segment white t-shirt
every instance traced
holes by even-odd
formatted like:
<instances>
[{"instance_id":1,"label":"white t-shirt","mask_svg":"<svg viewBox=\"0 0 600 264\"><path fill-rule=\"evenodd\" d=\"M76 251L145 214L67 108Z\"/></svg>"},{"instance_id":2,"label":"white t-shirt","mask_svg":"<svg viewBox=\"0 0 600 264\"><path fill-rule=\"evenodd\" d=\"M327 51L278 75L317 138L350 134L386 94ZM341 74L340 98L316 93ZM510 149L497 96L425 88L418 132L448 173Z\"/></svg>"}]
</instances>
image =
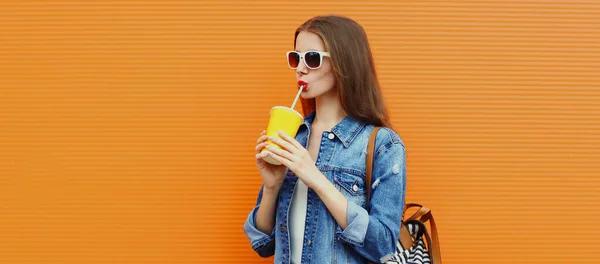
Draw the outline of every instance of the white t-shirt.
<instances>
[{"instance_id":1,"label":"white t-shirt","mask_svg":"<svg viewBox=\"0 0 600 264\"><path fill-rule=\"evenodd\" d=\"M295 191L292 199L289 218L290 224L290 259L292 264L300 264L301 260L304 237L304 232L306 219L307 199L308 187L299 179L298 179Z\"/></svg>"}]
</instances>

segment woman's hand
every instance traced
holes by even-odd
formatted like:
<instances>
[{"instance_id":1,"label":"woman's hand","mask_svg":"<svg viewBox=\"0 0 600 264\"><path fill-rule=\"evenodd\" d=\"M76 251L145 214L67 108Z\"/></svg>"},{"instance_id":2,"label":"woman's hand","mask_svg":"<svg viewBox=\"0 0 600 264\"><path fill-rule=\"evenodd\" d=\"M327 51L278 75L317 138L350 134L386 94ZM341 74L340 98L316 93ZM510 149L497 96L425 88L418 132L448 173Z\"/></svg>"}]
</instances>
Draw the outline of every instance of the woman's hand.
<instances>
[{"instance_id":1,"label":"woman's hand","mask_svg":"<svg viewBox=\"0 0 600 264\"><path fill-rule=\"evenodd\" d=\"M269 146L266 149L273 154L269 155L280 162L295 173L297 177L301 180L310 188L315 191L342 229L345 229L348 225L347 213L348 201L340 191L319 171L309 153L302 145L293 138L279 130L279 134L283 140L278 138L269 137L270 140L283 148L280 149Z\"/></svg>"},{"instance_id":2,"label":"woman's hand","mask_svg":"<svg viewBox=\"0 0 600 264\"><path fill-rule=\"evenodd\" d=\"M281 149L270 146L266 147L271 157L278 161L295 173L297 177L303 181L307 186L313 189L324 180L328 182L320 171L319 171L309 153L302 145L293 138L282 131L278 131L282 139L275 137L267 137L273 142L280 146Z\"/></svg>"},{"instance_id":3,"label":"woman's hand","mask_svg":"<svg viewBox=\"0 0 600 264\"><path fill-rule=\"evenodd\" d=\"M274 156L268 152L268 150L261 154L261 150L268 144L267 140L266 131L263 130L260 137L258 138L256 148L255 146L256 154L255 156L256 160L256 164L260 174L263 180L264 188L270 191L278 192L281 185L283 181L285 174L286 167L281 165L274 165L266 162L262 159L268 155Z\"/></svg>"}]
</instances>

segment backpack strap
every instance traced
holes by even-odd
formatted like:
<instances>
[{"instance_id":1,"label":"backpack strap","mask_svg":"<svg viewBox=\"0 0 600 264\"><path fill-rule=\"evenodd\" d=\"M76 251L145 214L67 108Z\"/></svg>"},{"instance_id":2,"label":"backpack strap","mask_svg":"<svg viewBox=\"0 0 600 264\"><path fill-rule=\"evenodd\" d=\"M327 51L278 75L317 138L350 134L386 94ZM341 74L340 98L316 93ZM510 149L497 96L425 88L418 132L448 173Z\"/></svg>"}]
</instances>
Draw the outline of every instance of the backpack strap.
<instances>
[{"instance_id":1,"label":"backpack strap","mask_svg":"<svg viewBox=\"0 0 600 264\"><path fill-rule=\"evenodd\" d=\"M431 258L433 264L441 264L441 254L439 240L438 236L437 227L432 214L430 210L429 212L422 217L422 223L429 221L431 229L431 237L428 232L425 228L425 235L428 241L428 247L431 254Z\"/></svg>"},{"instance_id":2,"label":"backpack strap","mask_svg":"<svg viewBox=\"0 0 600 264\"><path fill-rule=\"evenodd\" d=\"M406 219L406 221L408 221L416 219L420 220L424 215L430 212L430 209L427 208L419 204L415 203L407 203L406 205L405 203L404 213L409 209L413 207L419 207L419 209L411 216Z\"/></svg>"},{"instance_id":3,"label":"backpack strap","mask_svg":"<svg viewBox=\"0 0 600 264\"><path fill-rule=\"evenodd\" d=\"M372 131L370 135L368 144L367 148L366 169L366 184L365 182L367 197L367 201L370 201L370 195L372 178L372 174L374 154L376 138L377 132L382 128L380 127L375 127ZM366 203L367 207L367 211L369 211L369 202Z\"/></svg>"},{"instance_id":4,"label":"backpack strap","mask_svg":"<svg viewBox=\"0 0 600 264\"><path fill-rule=\"evenodd\" d=\"M423 223L429 222L430 225L431 235L425 227L424 234L426 238L427 242L427 246L430 252L431 256L432 263L437 264L441 263L441 254L438 235L437 228L433 215L430 209L416 203L406 203L404 213L408 209L414 207L420 207L411 217L407 218L406 222L414 220L417 220Z\"/></svg>"}]
</instances>

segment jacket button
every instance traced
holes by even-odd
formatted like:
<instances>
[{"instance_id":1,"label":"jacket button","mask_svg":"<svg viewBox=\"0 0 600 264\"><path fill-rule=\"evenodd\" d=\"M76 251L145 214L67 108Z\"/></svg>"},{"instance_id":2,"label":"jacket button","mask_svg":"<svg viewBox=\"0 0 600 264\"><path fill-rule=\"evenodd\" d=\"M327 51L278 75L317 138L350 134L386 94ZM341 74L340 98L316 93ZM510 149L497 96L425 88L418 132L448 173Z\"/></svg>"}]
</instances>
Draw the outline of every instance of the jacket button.
<instances>
[{"instance_id":1,"label":"jacket button","mask_svg":"<svg viewBox=\"0 0 600 264\"><path fill-rule=\"evenodd\" d=\"M286 231L287 229L288 228L284 225L281 225L280 229L283 231Z\"/></svg>"},{"instance_id":2,"label":"jacket button","mask_svg":"<svg viewBox=\"0 0 600 264\"><path fill-rule=\"evenodd\" d=\"M310 246L312 245L312 241L310 240L308 240L308 244L307 242L308 246Z\"/></svg>"},{"instance_id":3,"label":"jacket button","mask_svg":"<svg viewBox=\"0 0 600 264\"><path fill-rule=\"evenodd\" d=\"M329 133L328 138L331 140L333 140L335 136L334 135L333 133Z\"/></svg>"}]
</instances>

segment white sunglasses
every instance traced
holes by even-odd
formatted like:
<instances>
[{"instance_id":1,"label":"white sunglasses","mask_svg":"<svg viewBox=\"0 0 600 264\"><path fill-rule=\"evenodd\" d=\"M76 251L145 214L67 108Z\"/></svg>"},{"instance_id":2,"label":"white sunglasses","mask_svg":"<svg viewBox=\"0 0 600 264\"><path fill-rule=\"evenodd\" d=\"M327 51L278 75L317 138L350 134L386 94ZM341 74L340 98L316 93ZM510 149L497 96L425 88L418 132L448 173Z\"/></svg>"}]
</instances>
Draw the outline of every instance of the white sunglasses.
<instances>
[{"instance_id":1,"label":"white sunglasses","mask_svg":"<svg viewBox=\"0 0 600 264\"><path fill-rule=\"evenodd\" d=\"M302 59L307 68L312 69L317 69L321 67L323 59L323 57L330 57L329 52L315 51L310 51L302 52L294 51L290 51L286 53L288 62L288 66L292 69L296 69Z\"/></svg>"}]
</instances>

